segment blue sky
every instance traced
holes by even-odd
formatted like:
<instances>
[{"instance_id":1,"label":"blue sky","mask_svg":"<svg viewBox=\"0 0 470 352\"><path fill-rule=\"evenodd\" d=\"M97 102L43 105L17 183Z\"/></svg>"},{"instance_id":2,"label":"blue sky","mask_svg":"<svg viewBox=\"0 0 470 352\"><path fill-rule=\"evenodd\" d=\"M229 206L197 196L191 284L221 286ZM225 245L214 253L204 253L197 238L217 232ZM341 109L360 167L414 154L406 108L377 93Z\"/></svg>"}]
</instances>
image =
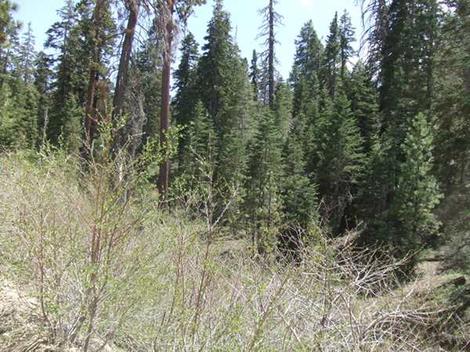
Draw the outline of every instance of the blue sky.
<instances>
[{"instance_id":1,"label":"blue sky","mask_svg":"<svg viewBox=\"0 0 470 352\"><path fill-rule=\"evenodd\" d=\"M287 78L290 71L295 50L294 42L303 24L311 19L319 36L324 38L327 34L329 25L336 10L340 15L345 8L351 15L353 24L356 28L357 48L362 30L361 23L361 11L355 0L280 0L276 10L284 16L283 24L278 30L278 39L280 44L277 48L277 54L279 62L278 69L284 78ZM225 9L231 14L231 21L233 29L233 34L236 38L243 56L250 60L253 48L259 50L261 39L256 39L262 21L257 11L266 5L267 0L224 0ZM45 32L57 19L56 11L63 6L65 0L15 0L19 7L15 17L26 25L30 21L36 38L37 49L41 49L45 38ZM212 14L213 0L208 0L206 5L197 8L188 25L188 29L192 31L201 45L206 32L207 24Z\"/></svg>"}]
</instances>

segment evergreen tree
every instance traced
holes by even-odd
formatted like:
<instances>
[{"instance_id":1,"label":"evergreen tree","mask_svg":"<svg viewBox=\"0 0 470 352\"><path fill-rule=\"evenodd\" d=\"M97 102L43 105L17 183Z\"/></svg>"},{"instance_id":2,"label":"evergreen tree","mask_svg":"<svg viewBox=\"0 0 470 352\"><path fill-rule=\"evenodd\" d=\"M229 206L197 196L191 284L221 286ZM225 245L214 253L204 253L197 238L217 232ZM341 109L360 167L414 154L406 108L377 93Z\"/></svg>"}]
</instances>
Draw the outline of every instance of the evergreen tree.
<instances>
[{"instance_id":1,"label":"evergreen tree","mask_svg":"<svg viewBox=\"0 0 470 352\"><path fill-rule=\"evenodd\" d=\"M196 103L195 99L196 97L195 86L197 78L197 63L199 58L198 51L198 45L192 33L188 33L181 43L181 60L177 70L175 71L174 75L176 92L174 100L174 117L177 124L185 126L190 122L190 114L193 110Z\"/></svg>"},{"instance_id":2,"label":"evergreen tree","mask_svg":"<svg viewBox=\"0 0 470 352\"><path fill-rule=\"evenodd\" d=\"M468 0L450 1L444 2L449 10L443 11L435 63L436 67L434 78L435 89L434 102L434 113L436 117L437 129L435 154L436 158L435 168L444 190L450 191L453 185L463 183L468 172L470 164L468 163L470 150L470 99L470 39L468 35L468 29L470 25L470 4Z\"/></svg>"},{"instance_id":3,"label":"evergreen tree","mask_svg":"<svg viewBox=\"0 0 470 352\"><path fill-rule=\"evenodd\" d=\"M89 14L83 12L86 7L76 8L72 0L67 0L65 6L58 11L60 20L52 25L47 32L48 36L45 44L46 48L54 49L58 55L52 58L52 61L55 65L55 78L53 82L53 92L47 132L48 140L55 144L59 143L60 136L63 130L65 124L76 123L65 120L65 116L72 116L64 110L65 106L69 106L66 101L71 94L77 97L77 108L85 103L85 96L87 76L89 61L88 47L86 42L85 31L85 23Z\"/></svg>"},{"instance_id":4,"label":"evergreen tree","mask_svg":"<svg viewBox=\"0 0 470 352\"><path fill-rule=\"evenodd\" d=\"M197 101L197 93L196 89L197 75L198 47L193 35L190 32L183 40L181 46L181 60L178 68L174 74L176 92L173 104L173 114L176 124L183 128L182 138L181 136L178 150L179 148L180 162L182 153L187 148L188 138L187 127L189 126Z\"/></svg>"},{"instance_id":5,"label":"evergreen tree","mask_svg":"<svg viewBox=\"0 0 470 352\"><path fill-rule=\"evenodd\" d=\"M322 81L323 85L327 90L332 98L336 95L337 84L338 70L340 62L341 41L341 36L339 27L338 22L338 16L336 12L335 15L330 25L329 35L328 36L326 42L323 60L322 71Z\"/></svg>"},{"instance_id":6,"label":"evergreen tree","mask_svg":"<svg viewBox=\"0 0 470 352\"><path fill-rule=\"evenodd\" d=\"M322 45L314 29L311 20L303 26L299 35L296 41L296 51L291 75L289 80L294 92L293 103L293 115L296 116L300 113L306 114L310 114L312 109L311 106L317 100L319 92L319 87L318 76L321 64L323 49Z\"/></svg>"},{"instance_id":7,"label":"evergreen tree","mask_svg":"<svg viewBox=\"0 0 470 352\"><path fill-rule=\"evenodd\" d=\"M259 12L263 17L263 23L261 30L260 37L265 38L264 43L265 49L261 56L262 66L262 76L260 88L261 93L264 103L272 108L273 108L276 82L276 74L275 63L276 65L275 47L278 42L276 38L276 27L282 23L282 15L275 11L275 7L277 4L277 0L268 0L268 5Z\"/></svg>"},{"instance_id":8,"label":"evergreen tree","mask_svg":"<svg viewBox=\"0 0 470 352\"><path fill-rule=\"evenodd\" d=\"M350 16L346 10L340 18L339 25L340 40L339 38L340 45L340 63L341 61L340 76L343 81L344 81L346 77L347 65L355 53L355 52L351 44L355 41L354 34L355 36L355 31L352 25Z\"/></svg>"},{"instance_id":9,"label":"evergreen tree","mask_svg":"<svg viewBox=\"0 0 470 352\"><path fill-rule=\"evenodd\" d=\"M309 240L308 236L318 219L317 208L318 210L316 188L312 183L306 171L305 154L305 148L301 140L298 136L302 134L302 126L299 120L295 120L284 145L282 157L283 163L282 178L280 190L282 205L282 224L281 233L279 241L279 249L286 257L296 261L300 261L302 248Z\"/></svg>"},{"instance_id":10,"label":"evergreen tree","mask_svg":"<svg viewBox=\"0 0 470 352\"><path fill-rule=\"evenodd\" d=\"M316 126L314 141L311 170L314 170L315 182L318 186L319 195L323 200L323 216L328 220L333 233L340 233L353 219L347 219L348 210L351 206L357 190L356 186L364 170L366 159L362 148L363 142L354 116L351 111L349 102L344 93L340 92L332 104L326 95L324 99L323 108Z\"/></svg>"},{"instance_id":11,"label":"evergreen tree","mask_svg":"<svg viewBox=\"0 0 470 352\"><path fill-rule=\"evenodd\" d=\"M206 43L203 47L204 52L199 62L198 69L198 83L200 98L208 112L213 123L217 138L217 150L215 179L217 184L224 189L219 192L228 198L232 188L239 189L242 184L242 180L246 163L245 146L251 135L251 119L252 91L248 76L248 69L239 55L239 51L230 34L231 27L228 14L223 10L222 1L218 0L215 5L213 15L208 27L208 33L205 39Z\"/></svg>"},{"instance_id":12,"label":"evergreen tree","mask_svg":"<svg viewBox=\"0 0 470 352\"><path fill-rule=\"evenodd\" d=\"M279 191L280 187L281 167L281 148L279 131L273 114L269 111L264 111L261 116L257 130L249 150L248 176L246 180L246 195L244 208L248 215L253 244L257 250L259 254L265 254L274 250L276 244L281 218L280 210L281 206L281 201Z\"/></svg>"},{"instance_id":13,"label":"evergreen tree","mask_svg":"<svg viewBox=\"0 0 470 352\"><path fill-rule=\"evenodd\" d=\"M214 175L216 149L216 135L210 118L202 103L199 101L195 105L187 127L187 142L183 148L180 166L183 172L181 176L184 180L186 186L193 191L203 187L200 191L203 192L207 182L211 181Z\"/></svg>"},{"instance_id":14,"label":"evergreen tree","mask_svg":"<svg viewBox=\"0 0 470 352\"><path fill-rule=\"evenodd\" d=\"M375 139L378 135L380 128L380 117L378 103L378 95L376 90L364 64L359 61L355 66L352 73L349 88L349 95L351 102L351 108L358 122L362 138L364 142L364 151L368 153L372 148Z\"/></svg>"},{"instance_id":15,"label":"evergreen tree","mask_svg":"<svg viewBox=\"0 0 470 352\"><path fill-rule=\"evenodd\" d=\"M35 64L34 85L39 95L39 98L37 116L38 138L37 145L40 146L47 140L47 132L51 100L51 84L52 76L51 61L50 57L43 52L40 52L37 56Z\"/></svg>"},{"instance_id":16,"label":"evergreen tree","mask_svg":"<svg viewBox=\"0 0 470 352\"><path fill-rule=\"evenodd\" d=\"M273 108L274 120L276 126L279 131L280 136L282 143L286 140L289 130L289 126L291 121L292 109L292 94L287 84L281 82L277 86Z\"/></svg>"},{"instance_id":17,"label":"evergreen tree","mask_svg":"<svg viewBox=\"0 0 470 352\"><path fill-rule=\"evenodd\" d=\"M424 114L418 114L413 121L407 133L402 149L405 159L400 168L394 206L391 210L389 223L395 224L392 242L400 246L402 251L416 248L420 245L429 245L437 232L439 223L433 213L434 209L439 202L440 196L436 180L431 173L433 165L433 131Z\"/></svg>"},{"instance_id":18,"label":"evergreen tree","mask_svg":"<svg viewBox=\"0 0 470 352\"><path fill-rule=\"evenodd\" d=\"M258 55L255 49L253 51L250 69L250 75L249 75L251 83L253 87L253 97L254 101L258 101L259 99L260 91L259 93L260 78L260 74L261 74L260 70L258 66Z\"/></svg>"},{"instance_id":19,"label":"evergreen tree","mask_svg":"<svg viewBox=\"0 0 470 352\"><path fill-rule=\"evenodd\" d=\"M16 10L16 6L12 2L8 0L0 0L0 48L5 45L8 41L8 34L12 25L16 26L12 17L12 11Z\"/></svg>"},{"instance_id":20,"label":"evergreen tree","mask_svg":"<svg viewBox=\"0 0 470 352\"><path fill-rule=\"evenodd\" d=\"M26 31L23 35L21 42L18 49L18 67L16 68L18 76L27 84L33 83L34 79L34 63L36 59L35 40L34 36L32 32L31 23L29 23Z\"/></svg>"}]
</instances>

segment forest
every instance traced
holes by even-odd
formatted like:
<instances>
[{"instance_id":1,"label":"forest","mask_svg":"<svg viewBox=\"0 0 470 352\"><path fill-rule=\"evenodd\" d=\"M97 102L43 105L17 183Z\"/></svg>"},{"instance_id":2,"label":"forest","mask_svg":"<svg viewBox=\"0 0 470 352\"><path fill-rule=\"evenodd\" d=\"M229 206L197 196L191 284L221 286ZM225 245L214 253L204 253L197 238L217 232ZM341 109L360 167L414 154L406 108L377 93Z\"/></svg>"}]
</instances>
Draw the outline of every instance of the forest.
<instances>
[{"instance_id":1,"label":"forest","mask_svg":"<svg viewBox=\"0 0 470 352\"><path fill-rule=\"evenodd\" d=\"M280 76L278 55L283 49L277 34L283 31L283 14L278 11L280 0L259 0L260 29L252 38L263 43L263 50L242 58L230 16L221 0L215 0L202 46L188 28L188 21L207 0L64 0L56 21L47 31L43 51L38 52L32 27L15 20L17 5L11 0L0 0L0 351L110 351L464 351L470 348L470 41L470 0L357 0L364 28L354 28L348 11L339 9L331 20L326 38L320 38L312 20L300 25L289 77Z\"/></svg>"}]
</instances>

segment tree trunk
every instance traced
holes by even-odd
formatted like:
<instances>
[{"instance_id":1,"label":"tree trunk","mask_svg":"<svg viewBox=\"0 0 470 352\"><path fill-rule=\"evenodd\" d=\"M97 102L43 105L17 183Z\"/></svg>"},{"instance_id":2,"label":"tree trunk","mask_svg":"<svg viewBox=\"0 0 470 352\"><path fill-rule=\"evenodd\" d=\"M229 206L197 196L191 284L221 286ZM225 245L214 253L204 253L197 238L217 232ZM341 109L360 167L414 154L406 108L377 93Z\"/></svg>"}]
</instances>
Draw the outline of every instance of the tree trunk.
<instances>
[{"instance_id":1,"label":"tree trunk","mask_svg":"<svg viewBox=\"0 0 470 352\"><path fill-rule=\"evenodd\" d=\"M115 92L113 100L113 122L122 114L125 95L128 82L128 72L134 37L137 24L140 4L140 0L126 0L126 6L129 10L129 14L127 26L122 47L120 60L117 77Z\"/></svg>"},{"instance_id":2,"label":"tree trunk","mask_svg":"<svg viewBox=\"0 0 470 352\"><path fill-rule=\"evenodd\" d=\"M275 86L274 69L274 57L275 35L274 30L275 20L274 15L275 17L274 10L274 0L270 0L269 7L269 33L268 64L268 83L269 105L271 109L274 107L274 93L275 89L274 84Z\"/></svg>"},{"instance_id":3,"label":"tree trunk","mask_svg":"<svg viewBox=\"0 0 470 352\"><path fill-rule=\"evenodd\" d=\"M162 5L164 11L163 15L164 41L165 49L163 55L162 84L162 99L160 123L160 144L164 149L167 141L167 132L169 128L170 110L170 88L171 66L172 52L173 30L173 22L174 4L175 0L166 0L166 3ZM167 159L161 164L160 169L158 183L158 187L160 194L164 197L168 190L169 185L170 161Z\"/></svg>"},{"instance_id":4,"label":"tree trunk","mask_svg":"<svg viewBox=\"0 0 470 352\"><path fill-rule=\"evenodd\" d=\"M85 121L84 125L85 133L81 156L85 159L89 159L91 157L92 143L95 137L97 130L99 117L96 110L96 89L99 78L99 67L101 59L101 50L99 40L98 40L101 23L106 2L106 0L97 0L94 10L92 23L91 36L93 43L88 85L86 94L85 113Z\"/></svg>"}]
</instances>

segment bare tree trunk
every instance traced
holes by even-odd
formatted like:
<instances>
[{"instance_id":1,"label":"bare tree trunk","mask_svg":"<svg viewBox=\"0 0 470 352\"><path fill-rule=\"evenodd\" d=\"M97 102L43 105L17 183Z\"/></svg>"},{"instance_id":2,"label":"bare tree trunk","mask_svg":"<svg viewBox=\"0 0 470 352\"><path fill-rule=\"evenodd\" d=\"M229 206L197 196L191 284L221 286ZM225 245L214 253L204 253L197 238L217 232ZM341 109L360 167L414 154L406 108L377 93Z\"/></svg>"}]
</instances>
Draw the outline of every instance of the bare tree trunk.
<instances>
[{"instance_id":1,"label":"bare tree trunk","mask_svg":"<svg viewBox=\"0 0 470 352\"><path fill-rule=\"evenodd\" d=\"M269 97L269 105L271 109L274 107L275 78L274 77L274 54L275 38L274 27L275 23L274 4L274 0L270 0L269 7L269 37L268 42L269 40L268 57L268 85L269 93L268 91Z\"/></svg>"},{"instance_id":2,"label":"bare tree trunk","mask_svg":"<svg viewBox=\"0 0 470 352\"><path fill-rule=\"evenodd\" d=\"M126 90L128 83L128 72L134 37L137 24L140 4L140 0L125 0L126 6L129 10L129 14L127 26L121 52L120 60L117 77L115 92L113 100L113 121L122 114L123 106Z\"/></svg>"},{"instance_id":3,"label":"bare tree trunk","mask_svg":"<svg viewBox=\"0 0 470 352\"><path fill-rule=\"evenodd\" d=\"M93 42L92 55L90 65L89 79L86 96L85 111L85 121L84 125L85 133L84 140L81 153L83 158L88 159L91 157L92 143L95 137L97 130L99 117L96 110L96 89L99 79L99 67L101 59L101 50L99 40L99 33L105 5L107 0L97 0L94 10L92 23L91 36Z\"/></svg>"},{"instance_id":4,"label":"bare tree trunk","mask_svg":"<svg viewBox=\"0 0 470 352\"><path fill-rule=\"evenodd\" d=\"M166 0L166 2L162 5L163 9L162 17L164 33L164 42L165 48L163 56L162 83L162 99L160 123L160 144L164 147L167 141L167 132L169 128L170 110L170 87L171 67L172 51L173 31L174 27L173 20L174 6L175 0ZM161 195L165 196L168 190L169 185L170 161L167 159L161 164L160 169L158 183L158 188Z\"/></svg>"}]
</instances>

